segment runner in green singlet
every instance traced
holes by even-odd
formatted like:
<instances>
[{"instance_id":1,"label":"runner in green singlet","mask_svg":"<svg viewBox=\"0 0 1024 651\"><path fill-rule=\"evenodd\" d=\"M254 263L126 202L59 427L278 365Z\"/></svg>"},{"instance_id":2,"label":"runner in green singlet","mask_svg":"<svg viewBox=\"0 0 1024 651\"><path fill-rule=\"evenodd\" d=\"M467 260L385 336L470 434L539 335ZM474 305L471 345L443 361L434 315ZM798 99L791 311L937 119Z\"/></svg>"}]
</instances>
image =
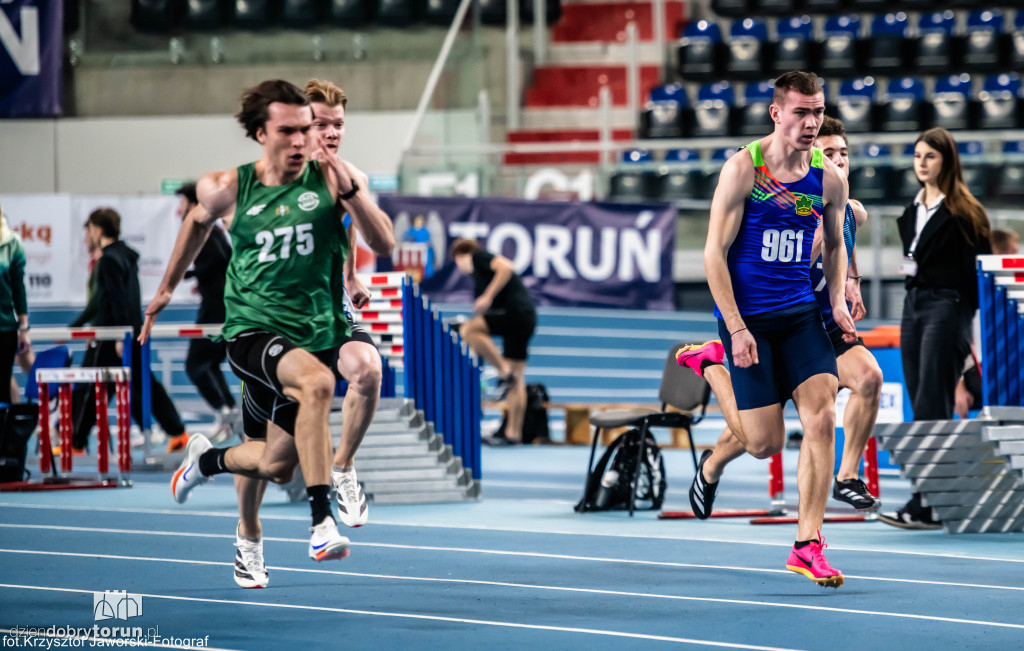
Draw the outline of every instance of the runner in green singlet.
<instances>
[{"instance_id":1,"label":"runner in green singlet","mask_svg":"<svg viewBox=\"0 0 1024 651\"><path fill-rule=\"evenodd\" d=\"M262 145L261 159L233 170L206 174L197 185L199 204L185 219L162 283L148 309L140 340L145 341L153 324L218 219L223 219L232 239L233 250L225 292L226 319L223 333L232 369L244 380L252 417L267 422L277 410L298 402L293 439L279 429L269 431L267 441L251 441L229 448L213 448L205 437L197 436L189 443L184 461L172 479L172 496L182 504L192 489L216 474L229 473L281 482L289 480L296 456L306 479L313 520L309 554L316 561L344 558L348 553L348 539L340 535L330 509L331 449L328 421L334 388L338 346L346 342L350 332L342 307L332 296L333 255L348 253L348 240L340 219L347 212L372 249L389 252L394 242L390 222L373 204L347 165L328 152L319 138L311 136L313 114L304 91L287 82L272 79L244 92L238 118L248 136Z\"/></svg>"}]
</instances>

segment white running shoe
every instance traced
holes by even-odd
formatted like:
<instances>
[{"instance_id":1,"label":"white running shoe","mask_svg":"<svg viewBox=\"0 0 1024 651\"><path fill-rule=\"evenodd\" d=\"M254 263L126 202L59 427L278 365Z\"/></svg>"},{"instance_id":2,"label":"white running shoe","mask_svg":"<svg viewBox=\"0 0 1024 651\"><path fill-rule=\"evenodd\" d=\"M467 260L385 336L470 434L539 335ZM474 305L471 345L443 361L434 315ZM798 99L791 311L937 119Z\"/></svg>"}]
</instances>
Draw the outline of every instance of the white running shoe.
<instances>
[{"instance_id":1,"label":"white running shoe","mask_svg":"<svg viewBox=\"0 0 1024 651\"><path fill-rule=\"evenodd\" d=\"M244 588L264 588L268 586L269 580L269 574L265 567L264 561L262 540L253 542L241 536L236 527L236 553L234 579L238 585Z\"/></svg>"},{"instance_id":2,"label":"white running shoe","mask_svg":"<svg viewBox=\"0 0 1024 651\"><path fill-rule=\"evenodd\" d=\"M349 555L349 539L340 535L333 517L328 516L320 523L310 529L312 533L309 545L309 557L319 562L330 560L341 560Z\"/></svg>"},{"instance_id":3,"label":"white running shoe","mask_svg":"<svg viewBox=\"0 0 1024 651\"><path fill-rule=\"evenodd\" d=\"M364 492L358 481L354 468L346 472L341 472L337 470L332 470L332 480L337 497L339 518L346 525L350 527L358 527L364 525L368 520L368 507Z\"/></svg>"},{"instance_id":4,"label":"white running shoe","mask_svg":"<svg viewBox=\"0 0 1024 651\"><path fill-rule=\"evenodd\" d=\"M207 482L209 478L203 475L198 468L199 457L213 447L209 440L203 435L198 434L191 437L185 449L185 457L173 477L171 482L172 496L177 503L184 503L187 499L189 493L193 488Z\"/></svg>"}]
</instances>

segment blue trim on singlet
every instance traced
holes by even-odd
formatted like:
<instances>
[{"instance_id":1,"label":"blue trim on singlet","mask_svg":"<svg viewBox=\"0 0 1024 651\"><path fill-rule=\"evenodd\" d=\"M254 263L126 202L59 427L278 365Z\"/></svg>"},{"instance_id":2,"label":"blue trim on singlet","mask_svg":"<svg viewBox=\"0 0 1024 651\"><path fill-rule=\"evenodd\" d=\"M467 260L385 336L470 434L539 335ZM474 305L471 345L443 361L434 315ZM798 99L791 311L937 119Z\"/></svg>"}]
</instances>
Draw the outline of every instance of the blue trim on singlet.
<instances>
[{"instance_id":1,"label":"blue trim on singlet","mask_svg":"<svg viewBox=\"0 0 1024 651\"><path fill-rule=\"evenodd\" d=\"M815 263L811 268L810 273L811 285L827 331L832 331L839 328L832 316L832 308L826 284L824 279L823 264L823 258L820 254ZM848 266L851 260L856 238L857 225L852 207L848 202L846 208L843 226L843 236L846 248ZM847 306L852 309L852 305L848 300Z\"/></svg>"}]
</instances>

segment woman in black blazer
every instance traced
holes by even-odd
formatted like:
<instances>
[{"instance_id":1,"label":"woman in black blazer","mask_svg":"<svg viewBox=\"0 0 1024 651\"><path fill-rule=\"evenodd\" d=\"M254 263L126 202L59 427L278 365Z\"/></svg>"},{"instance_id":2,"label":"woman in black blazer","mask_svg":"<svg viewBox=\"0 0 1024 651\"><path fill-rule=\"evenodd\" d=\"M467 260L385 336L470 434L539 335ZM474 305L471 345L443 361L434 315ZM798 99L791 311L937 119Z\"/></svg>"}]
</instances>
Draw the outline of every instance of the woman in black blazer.
<instances>
[{"instance_id":1,"label":"woman in black blazer","mask_svg":"<svg viewBox=\"0 0 1024 651\"><path fill-rule=\"evenodd\" d=\"M955 387L964 369L964 362L970 351L972 319L978 305L975 256L991 253L990 226L986 211L965 185L955 140L946 129L934 128L921 134L915 144L914 169L922 188L897 221L905 255L903 265L907 289L901 325L901 345L903 372L915 420L952 419L954 411ZM938 528L928 509L920 507L920 497L916 495L895 517L905 525L925 524L929 527L911 526L907 528Z\"/></svg>"}]
</instances>

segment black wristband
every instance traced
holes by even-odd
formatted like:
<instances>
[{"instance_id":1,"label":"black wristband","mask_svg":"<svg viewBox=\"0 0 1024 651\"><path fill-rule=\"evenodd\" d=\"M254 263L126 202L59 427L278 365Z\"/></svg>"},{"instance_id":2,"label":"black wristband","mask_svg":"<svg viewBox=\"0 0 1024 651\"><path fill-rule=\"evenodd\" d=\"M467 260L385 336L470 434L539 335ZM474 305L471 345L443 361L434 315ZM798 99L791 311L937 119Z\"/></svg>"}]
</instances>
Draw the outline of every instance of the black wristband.
<instances>
[{"instance_id":1,"label":"black wristband","mask_svg":"<svg viewBox=\"0 0 1024 651\"><path fill-rule=\"evenodd\" d=\"M338 200L347 200L352 199L356 195L360 188L353 179L351 189L347 192L338 196Z\"/></svg>"}]
</instances>

